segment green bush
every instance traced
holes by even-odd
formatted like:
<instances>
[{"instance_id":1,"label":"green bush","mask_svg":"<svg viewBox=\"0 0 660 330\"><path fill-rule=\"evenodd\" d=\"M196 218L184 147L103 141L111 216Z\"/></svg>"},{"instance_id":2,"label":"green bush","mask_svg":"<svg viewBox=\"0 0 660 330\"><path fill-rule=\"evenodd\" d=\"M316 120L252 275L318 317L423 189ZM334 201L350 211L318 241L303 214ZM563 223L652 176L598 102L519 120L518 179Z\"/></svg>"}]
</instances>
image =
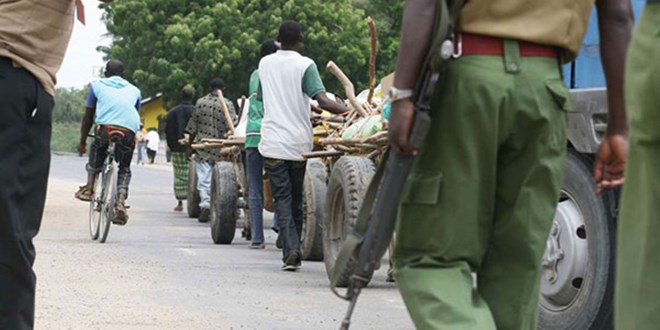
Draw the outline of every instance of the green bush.
<instances>
[{"instance_id":1,"label":"green bush","mask_svg":"<svg viewBox=\"0 0 660 330\"><path fill-rule=\"evenodd\" d=\"M54 122L53 126L51 144L51 150L61 152L77 152L77 146L79 141L80 135L80 123L70 122Z\"/></svg>"}]
</instances>

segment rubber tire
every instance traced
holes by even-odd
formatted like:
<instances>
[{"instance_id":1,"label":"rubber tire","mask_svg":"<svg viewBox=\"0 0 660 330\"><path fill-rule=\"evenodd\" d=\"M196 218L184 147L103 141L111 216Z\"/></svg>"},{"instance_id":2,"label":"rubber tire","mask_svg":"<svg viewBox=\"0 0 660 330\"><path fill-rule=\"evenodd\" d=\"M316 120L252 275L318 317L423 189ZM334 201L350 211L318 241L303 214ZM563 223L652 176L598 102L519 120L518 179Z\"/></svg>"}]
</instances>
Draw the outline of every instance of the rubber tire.
<instances>
[{"instance_id":1,"label":"rubber tire","mask_svg":"<svg viewBox=\"0 0 660 330\"><path fill-rule=\"evenodd\" d=\"M215 244L230 244L234 238L236 229L236 225L238 214L237 210L238 198L238 185L233 163L224 161L216 163L213 170L211 188L211 236Z\"/></svg>"},{"instance_id":2,"label":"rubber tire","mask_svg":"<svg viewBox=\"0 0 660 330\"><path fill-rule=\"evenodd\" d=\"M560 312L549 311L539 304L538 329L611 329L613 316L614 263L616 218L610 215L603 199L596 194L595 187L592 177L592 165L590 160L569 149L566 162L562 190L567 192L573 197L584 216L586 232L588 260L587 270L577 297L569 307Z\"/></svg>"},{"instance_id":3,"label":"rubber tire","mask_svg":"<svg viewBox=\"0 0 660 330\"><path fill-rule=\"evenodd\" d=\"M248 204L249 194L247 181L246 158L245 152L241 152L240 157L236 161L235 166L235 170L237 175L237 179L240 179L241 187L239 187L239 195L243 200L244 204ZM238 219L237 227L242 228L241 235L246 241L251 241L251 224L249 214L249 204L248 207L241 210L237 208Z\"/></svg>"},{"instance_id":4,"label":"rubber tire","mask_svg":"<svg viewBox=\"0 0 660 330\"><path fill-rule=\"evenodd\" d=\"M316 159L311 159L307 163L304 185L303 208L303 237L301 237L301 241L302 259L309 261L323 261L323 224L325 213L325 207L327 187L327 170L324 163Z\"/></svg>"},{"instance_id":5,"label":"rubber tire","mask_svg":"<svg viewBox=\"0 0 660 330\"><path fill-rule=\"evenodd\" d=\"M187 211L189 218L198 218L201 212L199 205L200 201L200 197L196 187L197 187L196 162L194 157L189 161L188 180L188 192L186 204L187 204Z\"/></svg>"},{"instance_id":6,"label":"rubber tire","mask_svg":"<svg viewBox=\"0 0 660 330\"><path fill-rule=\"evenodd\" d=\"M99 243L105 243L107 239L114 214L114 207L116 199L117 171L117 164L108 165L104 188L103 189L102 198L103 199L101 212L99 217L100 221L100 235L98 239Z\"/></svg>"},{"instance_id":7,"label":"rubber tire","mask_svg":"<svg viewBox=\"0 0 660 330\"><path fill-rule=\"evenodd\" d=\"M99 184L101 176L97 175L94 181L92 190L93 190L92 198L89 204L89 222L90 236L92 240L97 240L99 236L100 228L100 210L97 210L97 201L100 197L99 190L100 186Z\"/></svg>"},{"instance_id":8,"label":"rubber tire","mask_svg":"<svg viewBox=\"0 0 660 330\"><path fill-rule=\"evenodd\" d=\"M326 217L324 223L323 247L325 267L329 278L331 279L337 256L345 237L354 227L357 221L360 208L365 194L375 172L374 163L366 157L352 156L343 156L336 162L329 178L326 201ZM352 260L336 284L339 288L347 286L349 278L355 267L354 260Z\"/></svg>"}]
</instances>

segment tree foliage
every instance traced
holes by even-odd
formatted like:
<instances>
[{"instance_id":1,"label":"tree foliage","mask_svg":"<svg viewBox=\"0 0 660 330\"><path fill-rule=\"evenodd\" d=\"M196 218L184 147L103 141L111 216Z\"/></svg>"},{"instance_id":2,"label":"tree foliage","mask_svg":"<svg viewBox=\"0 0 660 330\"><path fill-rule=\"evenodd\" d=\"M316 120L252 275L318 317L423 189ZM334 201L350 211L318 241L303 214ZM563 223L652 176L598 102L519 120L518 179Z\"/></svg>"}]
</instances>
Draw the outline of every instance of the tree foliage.
<instances>
[{"instance_id":1,"label":"tree foliage","mask_svg":"<svg viewBox=\"0 0 660 330\"><path fill-rule=\"evenodd\" d=\"M76 123L80 123L85 111L85 101L87 93L87 88L80 89L72 88L56 88L55 105L53 111L53 121L57 123L67 123L71 122Z\"/></svg>"},{"instance_id":2,"label":"tree foliage","mask_svg":"<svg viewBox=\"0 0 660 330\"><path fill-rule=\"evenodd\" d=\"M367 87L368 79L369 36L364 9L372 9L367 6L357 6L349 0L124 0L105 5L105 19L109 33L113 38L112 46L102 49L108 58L115 58L124 62L127 70L127 78L139 87L145 97L162 91L168 104L177 101L180 89L187 84L194 86L199 98L207 89L208 81L217 75L226 81L228 97L235 98L247 92L247 85L250 73L257 67L260 43L266 40L275 38L279 24L286 19L297 20L304 28L304 38L301 53L316 61L327 89L331 91L342 91L338 81L323 68L329 60L335 61L355 83L358 89ZM392 57L392 42L382 43L388 47L382 51L387 57ZM389 58L380 62L394 62Z\"/></svg>"}]
</instances>

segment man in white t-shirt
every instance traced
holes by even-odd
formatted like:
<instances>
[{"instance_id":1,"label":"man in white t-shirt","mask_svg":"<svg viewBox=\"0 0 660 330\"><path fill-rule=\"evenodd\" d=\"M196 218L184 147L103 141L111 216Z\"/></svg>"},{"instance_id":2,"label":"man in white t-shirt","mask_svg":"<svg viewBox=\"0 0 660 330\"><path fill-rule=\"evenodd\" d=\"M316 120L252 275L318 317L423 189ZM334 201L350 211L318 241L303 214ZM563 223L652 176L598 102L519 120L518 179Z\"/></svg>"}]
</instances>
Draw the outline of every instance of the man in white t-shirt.
<instances>
[{"instance_id":1,"label":"man in white t-shirt","mask_svg":"<svg viewBox=\"0 0 660 330\"><path fill-rule=\"evenodd\" d=\"M344 113L349 110L342 104L328 98L317 68L313 60L303 56L297 52L303 39L302 27L296 21L284 21L279 28L278 40L281 44L281 50L262 59L259 64L259 78L260 84L257 97L263 100L264 114L261 130L261 139L258 150L264 156L264 166L269 176L280 230L279 234L282 242L284 266L283 270L295 271L301 266L300 238L302 227L302 207L303 185L306 163L301 154L313 150L313 133L310 119L311 113L310 97L316 100L321 108L336 114Z\"/></svg>"}]
</instances>

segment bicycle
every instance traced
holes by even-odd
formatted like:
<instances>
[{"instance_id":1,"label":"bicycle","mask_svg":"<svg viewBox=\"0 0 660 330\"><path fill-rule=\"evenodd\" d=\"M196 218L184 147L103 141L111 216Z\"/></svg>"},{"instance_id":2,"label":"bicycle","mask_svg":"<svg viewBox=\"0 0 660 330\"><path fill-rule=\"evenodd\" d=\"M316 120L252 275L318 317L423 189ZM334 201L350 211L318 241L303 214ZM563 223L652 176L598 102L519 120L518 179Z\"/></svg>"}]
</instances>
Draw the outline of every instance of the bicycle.
<instances>
[{"instance_id":1,"label":"bicycle","mask_svg":"<svg viewBox=\"0 0 660 330\"><path fill-rule=\"evenodd\" d=\"M89 214L90 235L93 241L98 239L100 243L104 243L107 239L111 222L115 215L115 205L117 197L117 179L118 163L115 157L115 147L117 140L124 138L124 134L120 131L109 131L109 142L107 156L104 162L101 172L96 177L94 181L92 198L90 202ZM97 189L100 185L100 189Z\"/></svg>"}]
</instances>

